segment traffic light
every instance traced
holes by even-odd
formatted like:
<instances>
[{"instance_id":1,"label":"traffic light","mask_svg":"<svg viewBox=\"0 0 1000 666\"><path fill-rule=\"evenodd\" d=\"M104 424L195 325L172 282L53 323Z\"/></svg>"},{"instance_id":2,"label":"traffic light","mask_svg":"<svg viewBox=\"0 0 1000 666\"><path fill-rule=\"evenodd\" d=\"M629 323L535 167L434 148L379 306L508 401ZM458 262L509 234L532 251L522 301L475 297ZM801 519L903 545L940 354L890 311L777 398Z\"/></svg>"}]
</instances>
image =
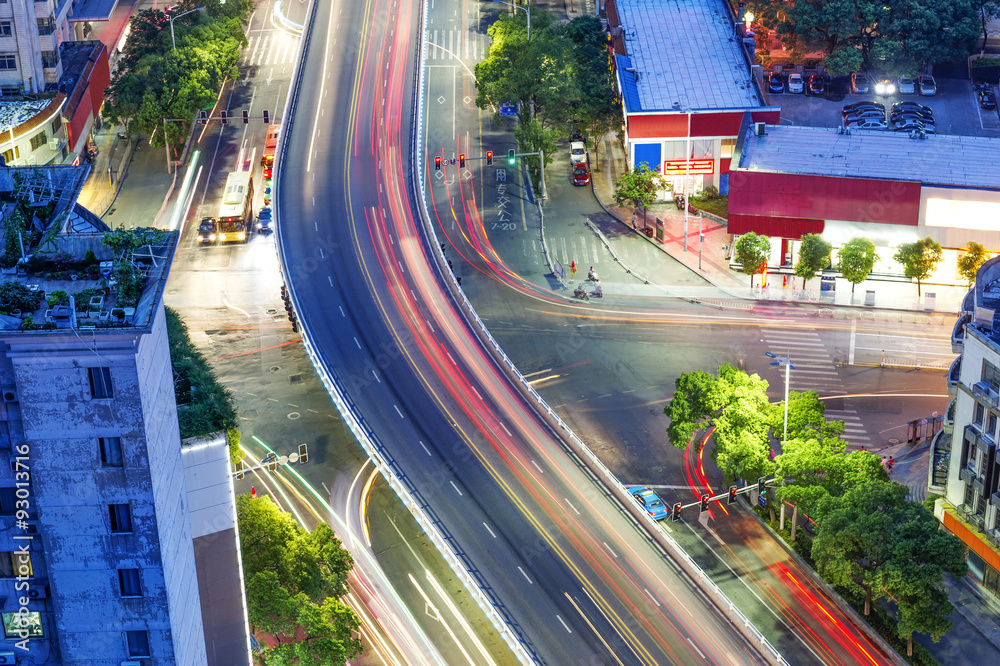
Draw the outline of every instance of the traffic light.
<instances>
[{"instance_id":1,"label":"traffic light","mask_svg":"<svg viewBox=\"0 0 1000 666\"><path fill-rule=\"evenodd\" d=\"M674 503L673 508L671 516L671 520L675 522L679 520L682 506L681 503Z\"/></svg>"},{"instance_id":2,"label":"traffic light","mask_svg":"<svg viewBox=\"0 0 1000 666\"><path fill-rule=\"evenodd\" d=\"M728 504L732 504L736 502L737 492L737 487L738 486L734 485L729 488Z\"/></svg>"},{"instance_id":3,"label":"traffic light","mask_svg":"<svg viewBox=\"0 0 1000 666\"><path fill-rule=\"evenodd\" d=\"M766 477L759 477L758 482L757 489L758 495L764 494L766 490Z\"/></svg>"},{"instance_id":4,"label":"traffic light","mask_svg":"<svg viewBox=\"0 0 1000 666\"><path fill-rule=\"evenodd\" d=\"M203 110L199 112L200 121L202 125L206 125L207 124L208 116L208 112Z\"/></svg>"},{"instance_id":5,"label":"traffic light","mask_svg":"<svg viewBox=\"0 0 1000 666\"><path fill-rule=\"evenodd\" d=\"M228 124L228 112L225 110L220 110L220 114L221 122L224 126Z\"/></svg>"},{"instance_id":6,"label":"traffic light","mask_svg":"<svg viewBox=\"0 0 1000 666\"><path fill-rule=\"evenodd\" d=\"M508 164L513 166L516 162L516 152L513 148L508 151Z\"/></svg>"},{"instance_id":7,"label":"traffic light","mask_svg":"<svg viewBox=\"0 0 1000 666\"><path fill-rule=\"evenodd\" d=\"M436 172L441 170L442 159L439 155L438 157L435 157L435 168Z\"/></svg>"},{"instance_id":8,"label":"traffic light","mask_svg":"<svg viewBox=\"0 0 1000 666\"><path fill-rule=\"evenodd\" d=\"M493 152L491 151L487 151L486 156L486 162L488 166L493 164Z\"/></svg>"},{"instance_id":9,"label":"traffic light","mask_svg":"<svg viewBox=\"0 0 1000 666\"><path fill-rule=\"evenodd\" d=\"M242 113L242 119L244 124L248 124L249 122L249 111L247 110L243 110Z\"/></svg>"},{"instance_id":10,"label":"traffic light","mask_svg":"<svg viewBox=\"0 0 1000 666\"><path fill-rule=\"evenodd\" d=\"M466 158L465 154L460 154L459 159L459 164L460 168L464 168L466 163Z\"/></svg>"},{"instance_id":11,"label":"traffic light","mask_svg":"<svg viewBox=\"0 0 1000 666\"><path fill-rule=\"evenodd\" d=\"M700 499L700 512L708 511L708 505L710 496L707 494L703 494Z\"/></svg>"},{"instance_id":12,"label":"traffic light","mask_svg":"<svg viewBox=\"0 0 1000 666\"><path fill-rule=\"evenodd\" d=\"M263 120L265 125L270 124L269 121L269 111L265 109L264 111L263 109Z\"/></svg>"},{"instance_id":13,"label":"traffic light","mask_svg":"<svg viewBox=\"0 0 1000 666\"><path fill-rule=\"evenodd\" d=\"M304 443L298 445L298 463L306 463L308 460L308 456L307 445Z\"/></svg>"},{"instance_id":14,"label":"traffic light","mask_svg":"<svg viewBox=\"0 0 1000 666\"><path fill-rule=\"evenodd\" d=\"M275 472L278 465L276 457L274 457L269 459L267 463L267 468L271 473Z\"/></svg>"}]
</instances>

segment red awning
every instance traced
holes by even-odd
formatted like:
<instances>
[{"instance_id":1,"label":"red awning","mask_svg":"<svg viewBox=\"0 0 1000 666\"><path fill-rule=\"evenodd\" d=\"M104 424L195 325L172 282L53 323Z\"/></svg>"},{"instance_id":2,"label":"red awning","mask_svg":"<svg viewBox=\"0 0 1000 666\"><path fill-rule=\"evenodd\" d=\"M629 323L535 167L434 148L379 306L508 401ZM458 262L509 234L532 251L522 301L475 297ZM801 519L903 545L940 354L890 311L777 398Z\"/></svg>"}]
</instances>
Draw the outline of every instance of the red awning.
<instances>
[{"instance_id":1,"label":"red awning","mask_svg":"<svg viewBox=\"0 0 1000 666\"><path fill-rule=\"evenodd\" d=\"M781 217L762 215L750 215L734 213L730 213L728 219L728 230L730 234L737 235L752 232L769 237L799 240L806 233L822 233L825 225L824 220L804 218Z\"/></svg>"}]
</instances>

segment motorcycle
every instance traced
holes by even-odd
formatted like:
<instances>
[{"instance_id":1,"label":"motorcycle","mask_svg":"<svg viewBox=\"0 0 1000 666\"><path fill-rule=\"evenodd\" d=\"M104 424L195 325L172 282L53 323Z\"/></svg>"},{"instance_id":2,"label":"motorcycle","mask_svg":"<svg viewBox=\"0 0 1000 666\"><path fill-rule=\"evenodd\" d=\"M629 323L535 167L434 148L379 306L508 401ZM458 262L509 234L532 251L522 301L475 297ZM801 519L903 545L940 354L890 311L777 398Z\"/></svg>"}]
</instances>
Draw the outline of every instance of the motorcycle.
<instances>
[{"instance_id":1,"label":"motorcycle","mask_svg":"<svg viewBox=\"0 0 1000 666\"><path fill-rule=\"evenodd\" d=\"M593 296L598 298L602 298L603 296L603 290L601 285L597 284L593 293Z\"/></svg>"},{"instance_id":2,"label":"motorcycle","mask_svg":"<svg viewBox=\"0 0 1000 666\"><path fill-rule=\"evenodd\" d=\"M579 298L583 300L589 300L589 296L587 292L581 283L574 291L574 297Z\"/></svg>"},{"instance_id":3,"label":"motorcycle","mask_svg":"<svg viewBox=\"0 0 1000 666\"><path fill-rule=\"evenodd\" d=\"M685 198L683 194L675 194L674 201L676 206L678 210L683 210L685 205Z\"/></svg>"}]
</instances>

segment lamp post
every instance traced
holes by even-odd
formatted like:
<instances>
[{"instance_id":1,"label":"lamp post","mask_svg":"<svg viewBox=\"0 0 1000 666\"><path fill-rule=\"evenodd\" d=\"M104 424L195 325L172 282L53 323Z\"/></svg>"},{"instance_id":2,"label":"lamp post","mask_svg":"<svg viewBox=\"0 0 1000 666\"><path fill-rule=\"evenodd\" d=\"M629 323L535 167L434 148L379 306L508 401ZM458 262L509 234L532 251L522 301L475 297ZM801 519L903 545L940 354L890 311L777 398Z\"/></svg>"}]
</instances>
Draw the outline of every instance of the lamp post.
<instances>
[{"instance_id":1,"label":"lamp post","mask_svg":"<svg viewBox=\"0 0 1000 666\"><path fill-rule=\"evenodd\" d=\"M783 444L787 439L788 411L789 381L790 369L794 369L787 352L785 356L779 356L766 351L764 355L774 360L769 364L773 366L785 366L784 413L784 419Z\"/></svg>"},{"instance_id":2,"label":"lamp post","mask_svg":"<svg viewBox=\"0 0 1000 666\"><path fill-rule=\"evenodd\" d=\"M686 152L686 163L684 179L684 234L683 251L687 253L688 235L689 184L690 176L690 160L692 147L691 144L691 110L687 109L687 116L688 120L687 127Z\"/></svg>"},{"instance_id":3,"label":"lamp post","mask_svg":"<svg viewBox=\"0 0 1000 666\"><path fill-rule=\"evenodd\" d=\"M172 45L172 49L176 50L175 38L174 33L173 24L174 20L188 14L206 9L206 6L202 6L195 9L189 10L175 16L170 16L169 20L171 35Z\"/></svg>"},{"instance_id":4,"label":"lamp post","mask_svg":"<svg viewBox=\"0 0 1000 666\"><path fill-rule=\"evenodd\" d=\"M494 0L494 2L498 2L502 4L508 5L516 9L521 9L526 12L527 18L527 38L530 42L530 11L528 8L508 2L504 0Z\"/></svg>"}]
</instances>

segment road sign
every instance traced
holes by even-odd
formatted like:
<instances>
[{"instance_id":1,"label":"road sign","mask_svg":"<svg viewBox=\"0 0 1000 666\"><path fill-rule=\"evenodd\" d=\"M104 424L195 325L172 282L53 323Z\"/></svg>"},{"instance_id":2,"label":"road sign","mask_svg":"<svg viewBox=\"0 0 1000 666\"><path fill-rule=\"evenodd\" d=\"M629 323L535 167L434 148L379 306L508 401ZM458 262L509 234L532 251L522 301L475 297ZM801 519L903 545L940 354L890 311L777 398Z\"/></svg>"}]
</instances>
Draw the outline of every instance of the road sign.
<instances>
[{"instance_id":1,"label":"road sign","mask_svg":"<svg viewBox=\"0 0 1000 666\"><path fill-rule=\"evenodd\" d=\"M758 495L758 505L762 508L766 508L766 493L762 493Z\"/></svg>"},{"instance_id":2,"label":"road sign","mask_svg":"<svg viewBox=\"0 0 1000 666\"><path fill-rule=\"evenodd\" d=\"M499 108L499 115L502 117L517 117L517 104L501 104Z\"/></svg>"}]
</instances>

